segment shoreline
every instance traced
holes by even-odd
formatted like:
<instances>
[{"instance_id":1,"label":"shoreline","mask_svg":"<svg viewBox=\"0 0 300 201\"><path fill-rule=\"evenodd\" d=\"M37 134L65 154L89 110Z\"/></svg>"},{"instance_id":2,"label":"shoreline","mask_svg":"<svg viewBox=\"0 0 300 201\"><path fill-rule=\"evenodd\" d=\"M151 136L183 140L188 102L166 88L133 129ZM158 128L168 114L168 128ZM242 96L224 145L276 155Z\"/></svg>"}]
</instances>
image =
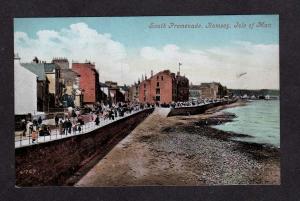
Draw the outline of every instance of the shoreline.
<instances>
[{"instance_id":1,"label":"shoreline","mask_svg":"<svg viewBox=\"0 0 300 201\"><path fill-rule=\"evenodd\" d=\"M166 118L160 114L159 110L155 112L149 117L115 147L85 175L74 185L78 187L101 186L189 186L216 185L241 185L257 184L280 185L280 166L279 149L257 144L231 140L230 137L236 134L218 130L205 125L196 125L195 123L202 121L208 118L214 118L218 115L222 115L222 109L230 107L240 106L246 104L243 102L237 102L229 105L212 108L203 114L187 116L174 116ZM226 119L223 114L222 118Z\"/></svg>"},{"instance_id":2,"label":"shoreline","mask_svg":"<svg viewBox=\"0 0 300 201\"><path fill-rule=\"evenodd\" d=\"M211 126L216 125L222 124L233 121L236 116L234 113L226 112L222 111L225 109L237 107L242 107L247 105L247 101L240 100L235 103L230 104L221 106L214 108L209 109L204 115L209 114L209 116L201 117L199 121L193 121L192 123L197 126L205 126L209 132L204 132L204 135L213 138L221 140L226 140L240 144L240 150L247 151L246 146L250 150L250 149L253 151L248 151L254 155L258 155L254 151L256 150L259 152L263 151L272 153L273 157L279 158L280 147L277 147L271 144L265 143L251 142L236 140L232 138L238 137L241 138L255 138L252 136L247 134L243 134L229 131L223 131L223 130L211 127ZM197 115L200 116L202 115Z\"/></svg>"}]
</instances>

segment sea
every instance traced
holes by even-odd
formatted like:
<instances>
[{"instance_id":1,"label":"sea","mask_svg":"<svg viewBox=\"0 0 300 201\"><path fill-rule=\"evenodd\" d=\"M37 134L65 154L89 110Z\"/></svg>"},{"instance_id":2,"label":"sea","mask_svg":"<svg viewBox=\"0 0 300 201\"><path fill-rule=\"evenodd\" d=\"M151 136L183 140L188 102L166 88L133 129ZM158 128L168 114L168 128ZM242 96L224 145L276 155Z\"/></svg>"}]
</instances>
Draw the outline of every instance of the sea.
<instances>
[{"instance_id":1,"label":"sea","mask_svg":"<svg viewBox=\"0 0 300 201\"><path fill-rule=\"evenodd\" d=\"M241 134L246 134L252 137L238 138L239 137L233 138L233 140L242 141L253 142L261 144L268 144L280 148L280 107L279 100L255 100L252 102L247 102L247 105L238 107L230 108L222 110L226 112L233 113L237 116L232 122L228 122L224 124L213 126L213 127L224 131L228 131Z\"/></svg>"}]
</instances>

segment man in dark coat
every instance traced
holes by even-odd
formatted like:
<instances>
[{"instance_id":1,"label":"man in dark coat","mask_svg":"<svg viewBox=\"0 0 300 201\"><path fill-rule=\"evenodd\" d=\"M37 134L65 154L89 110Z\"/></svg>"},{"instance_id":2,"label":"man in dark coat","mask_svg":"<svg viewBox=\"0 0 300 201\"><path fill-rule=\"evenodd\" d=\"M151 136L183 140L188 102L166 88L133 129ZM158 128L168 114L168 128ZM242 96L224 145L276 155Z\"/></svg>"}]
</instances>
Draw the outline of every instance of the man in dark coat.
<instances>
[{"instance_id":1,"label":"man in dark coat","mask_svg":"<svg viewBox=\"0 0 300 201\"><path fill-rule=\"evenodd\" d=\"M55 117L55 124L57 128L59 124L59 119L57 115Z\"/></svg>"},{"instance_id":2,"label":"man in dark coat","mask_svg":"<svg viewBox=\"0 0 300 201\"><path fill-rule=\"evenodd\" d=\"M41 116L39 116L38 121L38 122L39 127L42 123L42 119Z\"/></svg>"},{"instance_id":3,"label":"man in dark coat","mask_svg":"<svg viewBox=\"0 0 300 201\"><path fill-rule=\"evenodd\" d=\"M70 119L68 119L67 124L68 133L71 134L72 123L71 123Z\"/></svg>"},{"instance_id":4,"label":"man in dark coat","mask_svg":"<svg viewBox=\"0 0 300 201\"><path fill-rule=\"evenodd\" d=\"M99 118L98 114L95 120L96 127L97 126L98 126L100 122Z\"/></svg>"}]
</instances>

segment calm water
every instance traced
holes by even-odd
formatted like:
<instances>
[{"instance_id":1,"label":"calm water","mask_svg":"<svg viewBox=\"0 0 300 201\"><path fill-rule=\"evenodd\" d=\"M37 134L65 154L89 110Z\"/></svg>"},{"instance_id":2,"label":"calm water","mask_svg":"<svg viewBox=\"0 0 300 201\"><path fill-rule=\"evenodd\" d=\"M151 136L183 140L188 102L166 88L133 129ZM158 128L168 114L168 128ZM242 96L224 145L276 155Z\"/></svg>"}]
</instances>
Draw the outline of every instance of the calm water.
<instances>
[{"instance_id":1,"label":"calm water","mask_svg":"<svg viewBox=\"0 0 300 201\"><path fill-rule=\"evenodd\" d=\"M253 136L253 138L233 138L236 140L252 142L260 143L264 143L271 144L277 147L280 147L280 123L279 104L279 100L268 100L270 101L262 100L255 100L255 101L247 103L247 105L245 106L226 109L224 111L236 114L237 118L233 119L233 122L229 122L221 125L213 126L215 128L226 131L231 131L237 133L245 134Z\"/></svg>"}]
</instances>

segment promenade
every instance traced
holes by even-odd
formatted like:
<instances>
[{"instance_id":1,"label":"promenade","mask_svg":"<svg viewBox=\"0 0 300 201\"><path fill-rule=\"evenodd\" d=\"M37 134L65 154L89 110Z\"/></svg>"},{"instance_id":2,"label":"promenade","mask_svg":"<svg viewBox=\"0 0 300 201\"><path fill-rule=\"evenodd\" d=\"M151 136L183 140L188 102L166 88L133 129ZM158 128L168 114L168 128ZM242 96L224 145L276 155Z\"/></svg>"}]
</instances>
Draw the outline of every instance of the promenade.
<instances>
[{"instance_id":1,"label":"promenade","mask_svg":"<svg viewBox=\"0 0 300 201\"><path fill-rule=\"evenodd\" d=\"M66 134L60 133L59 128L51 129L50 135L46 136L38 136L33 144L32 140L32 136L30 135L22 136L22 131L16 132L15 133L15 148L17 148L27 146L31 146L36 144L43 143L55 140L58 140L76 135L80 135L88 133L96 129L100 128L113 122L137 113L141 111L143 111L143 109L138 109L140 110L135 110L130 113L124 113L123 117L118 116L113 119L115 120L106 119L102 117L99 117L100 121L99 125L97 126L94 121L90 120L92 119L88 117L85 118L85 124L81 126L81 131L76 131L74 132L71 128L71 133ZM208 105L212 103L204 102L206 103L193 104L189 105L175 105L174 109L183 108L190 108ZM45 120L47 121L46 125L49 125L49 122L54 125L54 121L55 120L51 119L49 120ZM172 110L169 108L164 109L160 110L169 113ZM223 101L215 101L214 103L220 103ZM169 114L165 114L166 116Z\"/></svg>"},{"instance_id":2,"label":"promenade","mask_svg":"<svg viewBox=\"0 0 300 201\"><path fill-rule=\"evenodd\" d=\"M37 137L35 142L33 144L31 135L22 136L22 131L18 132L15 133L15 148L16 148L35 145L41 143L45 143L50 141L59 140L65 138L71 137L75 135L83 135L92 131L98 129L107 125L111 123L130 116L145 110L146 109L139 109L141 110L137 110L130 112L132 113L124 113L124 116L118 116L113 119L115 120L105 119L103 117L99 117L100 121L99 125L97 126L94 121L89 121L85 122L85 124L81 126L82 131L76 131L74 132L71 128L71 132L66 135L60 132L58 128L54 129L51 130L50 135L46 136L39 136Z\"/></svg>"}]
</instances>

